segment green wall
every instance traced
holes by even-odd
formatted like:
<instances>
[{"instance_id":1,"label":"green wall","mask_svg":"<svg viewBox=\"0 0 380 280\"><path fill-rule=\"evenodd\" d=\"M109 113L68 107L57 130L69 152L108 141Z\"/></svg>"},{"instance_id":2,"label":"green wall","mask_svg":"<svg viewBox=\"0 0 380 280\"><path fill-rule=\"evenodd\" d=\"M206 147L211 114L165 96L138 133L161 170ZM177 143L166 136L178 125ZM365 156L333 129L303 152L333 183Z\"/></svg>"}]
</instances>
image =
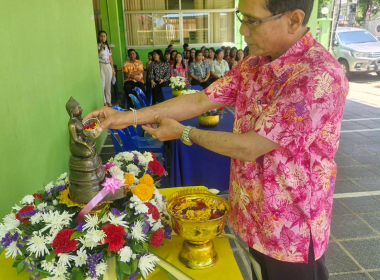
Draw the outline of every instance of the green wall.
<instances>
[{"instance_id":1,"label":"green wall","mask_svg":"<svg viewBox=\"0 0 380 280\"><path fill-rule=\"evenodd\" d=\"M3 27L1 48L2 60L0 67L1 100L0 105L1 134L0 157L0 187L1 193L0 218L9 212L14 204L19 202L24 196L42 188L46 184L68 169L69 152L68 145L69 139L67 125L69 118L65 108L66 101L72 96L80 102L84 111L83 115L103 104L96 46L95 25L93 18L92 0L67 0L63 1L41 0L30 1L0 0L0 22ZM98 146L104 139L104 132L98 141Z\"/></svg>"}]
</instances>

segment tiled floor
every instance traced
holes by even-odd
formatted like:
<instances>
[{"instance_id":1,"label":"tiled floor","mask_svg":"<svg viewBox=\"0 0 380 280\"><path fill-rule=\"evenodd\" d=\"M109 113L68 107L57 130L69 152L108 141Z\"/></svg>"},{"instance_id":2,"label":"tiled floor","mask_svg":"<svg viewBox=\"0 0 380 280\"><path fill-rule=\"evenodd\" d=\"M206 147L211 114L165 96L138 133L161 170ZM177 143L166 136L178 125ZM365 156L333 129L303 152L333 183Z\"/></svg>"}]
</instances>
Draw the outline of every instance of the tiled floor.
<instances>
[{"instance_id":1,"label":"tiled floor","mask_svg":"<svg viewBox=\"0 0 380 280\"><path fill-rule=\"evenodd\" d=\"M330 243L326 253L326 262L330 275L330 280L380 280L380 109L349 100L347 100L342 127L340 146L335 158L338 168L334 202ZM245 280L251 280L251 272L248 260L244 256L241 249L232 240L230 244ZM107 139L101 153L102 161L106 161L115 154L111 141ZM232 232L230 228L226 225L226 232Z\"/></svg>"}]
</instances>

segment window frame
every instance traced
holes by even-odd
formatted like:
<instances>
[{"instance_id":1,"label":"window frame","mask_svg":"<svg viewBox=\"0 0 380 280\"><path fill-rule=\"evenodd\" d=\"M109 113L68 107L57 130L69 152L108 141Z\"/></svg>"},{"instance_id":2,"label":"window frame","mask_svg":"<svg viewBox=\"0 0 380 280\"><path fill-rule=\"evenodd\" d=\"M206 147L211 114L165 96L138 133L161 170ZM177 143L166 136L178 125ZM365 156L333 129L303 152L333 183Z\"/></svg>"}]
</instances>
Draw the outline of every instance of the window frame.
<instances>
[{"instance_id":1,"label":"window frame","mask_svg":"<svg viewBox=\"0 0 380 280\"><path fill-rule=\"evenodd\" d=\"M122 1L123 5L123 23L125 36L125 40L126 48L142 49L159 48L164 48L168 45L158 45L154 44L154 32L152 24L153 40L153 45L128 45L128 34L126 26L126 15L131 14L150 14L153 19L153 14L174 14L179 14L180 41L180 45L173 46L182 48L184 42L183 19L183 13L208 13L208 43L192 44L191 43L191 47L198 48L204 46L209 47L214 46L220 44L224 44L228 46L236 44L236 32L235 32L237 21L235 14L236 10L236 0L234 0L234 4L235 8L223 9L191 9L181 10L181 1L179 1L179 10L157 10L135 11L125 11L124 1ZM233 13L234 15L233 42L209 43L211 34L210 27L211 20L210 13Z\"/></svg>"}]
</instances>

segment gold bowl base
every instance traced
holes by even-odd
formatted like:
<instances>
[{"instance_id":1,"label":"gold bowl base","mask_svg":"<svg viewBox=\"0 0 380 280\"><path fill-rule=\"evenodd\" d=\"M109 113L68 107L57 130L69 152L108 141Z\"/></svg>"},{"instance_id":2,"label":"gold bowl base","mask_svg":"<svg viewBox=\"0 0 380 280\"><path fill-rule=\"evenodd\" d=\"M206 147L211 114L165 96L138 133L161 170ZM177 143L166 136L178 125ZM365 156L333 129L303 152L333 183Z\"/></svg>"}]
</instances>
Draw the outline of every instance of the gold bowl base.
<instances>
[{"instance_id":1,"label":"gold bowl base","mask_svg":"<svg viewBox=\"0 0 380 280\"><path fill-rule=\"evenodd\" d=\"M185 240L183 243L182 250L180 251L179 258L182 263L186 266L192 269L202 269L210 267L214 265L218 259L217 251L215 251L213 241L211 240L204 242L200 242L200 244L195 244Z\"/></svg>"}]
</instances>

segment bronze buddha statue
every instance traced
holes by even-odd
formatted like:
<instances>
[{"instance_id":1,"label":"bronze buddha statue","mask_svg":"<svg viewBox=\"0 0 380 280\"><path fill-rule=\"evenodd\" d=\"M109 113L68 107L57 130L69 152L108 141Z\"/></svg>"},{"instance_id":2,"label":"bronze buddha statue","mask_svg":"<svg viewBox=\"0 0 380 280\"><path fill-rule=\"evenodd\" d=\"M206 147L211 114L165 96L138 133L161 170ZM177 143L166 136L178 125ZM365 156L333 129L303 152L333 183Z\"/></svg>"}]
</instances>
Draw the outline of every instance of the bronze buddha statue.
<instances>
[{"instance_id":1,"label":"bronze buddha statue","mask_svg":"<svg viewBox=\"0 0 380 280\"><path fill-rule=\"evenodd\" d=\"M70 117L68 124L69 134L70 138L69 142L69 146L71 154L69 162L69 178L70 184L69 191L70 199L79 203L88 203L101 189L100 185L104 182L105 174L105 169L102 163L101 159L96 150L96 146L95 142L91 140L83 133L84 129L82 122L82 110L80 105L72 96L66 104L66 109ZM109 193L104 200L113 200L125 197L126 194L124 188L119 189L115 194Z\"/></svg>"}]
</instances>

